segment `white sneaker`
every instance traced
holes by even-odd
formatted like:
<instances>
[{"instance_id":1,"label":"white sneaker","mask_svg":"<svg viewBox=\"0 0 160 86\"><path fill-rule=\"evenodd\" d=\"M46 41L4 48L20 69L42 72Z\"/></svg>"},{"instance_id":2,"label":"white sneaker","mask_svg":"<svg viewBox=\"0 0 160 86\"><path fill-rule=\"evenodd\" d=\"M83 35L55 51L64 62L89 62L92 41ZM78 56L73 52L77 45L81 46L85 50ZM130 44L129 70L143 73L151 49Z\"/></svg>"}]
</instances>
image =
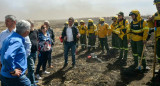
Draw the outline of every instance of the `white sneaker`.
<instances>
[{"instance_id":1,"label":"white sneaker","mask_svg":"<svg viewBox=\"0 0 160 86\"><path fill-rule=\"evenodd\" d=\"M39 81L40 80L42 79L38 73L36 76L36 77Z\"/></svg>"},{"instance_id":2,"label":"white sneaker","mask_svg":"<svg viewBox=\"0 0 160 86\"><path fill-rule=\"evenodd\" d=\"M50 72L46 71L44 71L43 74L50 74Z\"/></svg>"}]
</instances>

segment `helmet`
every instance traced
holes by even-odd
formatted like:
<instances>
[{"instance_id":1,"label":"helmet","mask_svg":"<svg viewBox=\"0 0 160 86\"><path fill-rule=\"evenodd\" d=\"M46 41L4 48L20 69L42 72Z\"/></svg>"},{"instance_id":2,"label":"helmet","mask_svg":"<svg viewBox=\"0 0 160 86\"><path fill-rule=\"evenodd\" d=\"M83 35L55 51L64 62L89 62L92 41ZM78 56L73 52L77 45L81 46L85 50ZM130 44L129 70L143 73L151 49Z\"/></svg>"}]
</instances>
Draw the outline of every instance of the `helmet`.
<instances>
[{"instance_id":1,"label":"helmet","mask_svg":"<svg viewBox=\"0 0 160 86\"><path fill-rule=\"evenodd\" d=\"M78 23L78 20L73 21L76 23Z\"/></svg>"},{"instance_id":2,"label":"helmet","mask_svg":"<svg viewBox=\"0 0 160 86\"><path fill-rule=\"evenodd\" d=\"M104 18L99 18L99 21L104 21Z\"/></svg>"},{"instance_id":3,"label":"helmet","mask_svg":"<svg viewBox=\"0 0 160 86\"><path fill-rule=\"evenodd\" d=\"M124 16L124 13L120 11L117 15L121 15Z\"/></svg>"},{"instance_id":4,"label":"helmet","mask_svg":"<svg viewBox=\"0 0 160 86\"><path fill-rule=\"evenodd\" d=\"M112 16L112 21L114 19L118 19L117 15L116 17L115 15L113 18Z\"/></svg>"},{"instance_id":5,"label":"helmet","mask_svg":"<svg viewBox=\"0 0 160 86\"><path fill-rule=\"evenodd\" d=\"M154 4L160 3L160 0L154 0Z\"/></svg>"},{"instance_id":6,"label":"helmet","mask_svg":"<svg viewBox=\"0 0 160 86\"><path fill-rule=\"evenodd\" d=\"M93 20L92 19L88 19L88 23L89 22L93 23Z\"/></svg>"},{"instance_id":7,"label":"helmet","mask_svg":"<svg viewBox=\"0 0 160 86\"><path fill-rule=\"evenodd\" d=\"M84 23L84 21L82 20L80 20L80 24L81 22Z\"/></svg>"},{"instance_id":8,"label":"helmet","mask_svg":"<svg viewBox=\"0 0 160 86\"><path fill-rule=\"evenodd\" d=\"M140 16L140 12L137 10L132 10L129 14L129 16L134 15L138 16L139 14Z\"/></svg>"},{"instance_id":9,"label":"helmet","mask_svg":"<svg viewBox=\"0 0 160 86\"><path fill-rule=\"evenodd\" d=\"M66 21L65 24L68 24L68 21Z\"/></svg>"}]
</instances>

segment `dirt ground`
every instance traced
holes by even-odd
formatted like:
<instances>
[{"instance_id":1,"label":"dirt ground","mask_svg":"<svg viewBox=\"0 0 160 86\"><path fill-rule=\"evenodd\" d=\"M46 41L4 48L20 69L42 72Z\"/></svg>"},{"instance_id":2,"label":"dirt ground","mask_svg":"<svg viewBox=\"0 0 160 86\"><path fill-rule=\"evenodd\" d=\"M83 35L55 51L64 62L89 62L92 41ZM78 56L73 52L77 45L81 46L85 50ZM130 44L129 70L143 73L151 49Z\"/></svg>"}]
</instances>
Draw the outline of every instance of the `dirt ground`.
<instances>
[{"instance_id":1,"label":"dirt ground","mask_svg":"<svg viewBox=\"0 0 160 86\"><path fill-rule=\"evenodd\" d=\"M118 56L113 49L110 49L110 53L109 55L106 53L102 54L100 49L97 48L97 49L89 53L85 52L88 50L81 50L81 49L80 45L77 50L78 50L78 52L76 56L76 67L72 68L71 64L72 62L71 58L71 54L69 54L69 64L66 68L62 69L64 62L64 58L63 54L64 54L63 44L61 43L60 42L59 37L63 28L63 24L65 20L57 22L53 21L51 23L51 28L52 26L56 37L55 36L56 40L54 47L53 46L52 59L52 63L54 67L55 68L47 68L47 71L52 72L48 75L43 75L41 74L43 79L39 81L38 85L41 86L154 86L152 78L153 60L154 55L153 50L153 38L152 36L150 41L148 41L145 53L147 64L147 66L151 68L150 70L143 72L145 71L134 70L132 69L133 59L133 58L130 46L128 55L127 64L125 65L123 60L118 60ZM96 56L97 54L97 58L92 58L88 59L87 56L94 52ZM39 28L41 24L43 24L41 21L37 22L37 20L34 27ZM5 28L4 23L0 23L0 29L2 30ZM108 39L110 48L111 48L111 35ZM160 68L157 64L157 69L159 69ZM159 82L157 78L156 77L156 82ZM57 23L60 26L56 26ZM160 86L160 85L154 85L156 86ZM98 43L95 44L98 45ZM36 64L37 66L37 61Z\"/></svg>"}]
</instances>

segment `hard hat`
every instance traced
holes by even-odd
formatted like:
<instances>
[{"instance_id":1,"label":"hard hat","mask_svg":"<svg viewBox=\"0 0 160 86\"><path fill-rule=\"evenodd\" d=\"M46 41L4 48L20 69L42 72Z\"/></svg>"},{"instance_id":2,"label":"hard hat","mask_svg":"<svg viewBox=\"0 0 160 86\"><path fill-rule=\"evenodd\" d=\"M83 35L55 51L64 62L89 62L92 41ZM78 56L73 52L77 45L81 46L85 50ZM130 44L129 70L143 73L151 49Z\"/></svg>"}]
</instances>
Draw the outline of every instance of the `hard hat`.
<instances>
[{"instance_id":1,"label":"hard hat","mask_svg":"<svg viewBox=\"0 0 160 86\"><path fill-rule=\"evenodd\" d=\"M68 24L68 21L66 21L65 24Z\"/></svg>"},{"instance_id":2,"label":"hard hat","mask_svg":"<svg viewBox=\"0 0 160 86\"><path fill-rule=\"evenodd\" d=\"M73 21L76 23L78 23L78 20Z\"/></svg>"},{"instance_id":3,"label":"hard hat","mask_svg":"<svg viewBox=\"0 0 160 86\"><path fill-rule=\"evenodd\" d=\"M129 16L134 15L138 16L140 13L138 10L132 10L129 14Z\"/></svg>"},{"instance_id":4,"label":"hard hat","mask_svg":"<svg viewBox=\"0 0 160 86\"><path fill-rule=\"evenodd\" d=\"M104 18L99 18L99 21L104 21Z\"/></svg>"},{"instance_id":5,"label":"hard hat","mask_svg":"<svg viewBox=\"0 0 160 86\"><path fill-rule=\"evenodd\" d=\"M113 18L112 16L112 21L114 19L118 19L117 15L116 17L115 15Z\"/></svg>"},{"instance_id":6,"label":"hard hat","mask_svg":"<svg viewBox=\"0 0 160 86\"><path fill-rule=\"evenodd\" d=\"M154 0L154 4L160 3L160 0Z\"/></svg>"},{"instance_id":7,"label":"hard hat","mask_svg":"<svg viewBox=\"0 0 160 86\"><path fill-rule=\"evenodd\" d=\"M82 20L80 20L80 24L81 22L84 23L84 21Z\"/></svg>"},{"instance_id":8,"label":"hard hat","mask_svg":"<svg viewBox=\"0 0 160 86\"><path fill-rule=\"evenodd\" d=\"M88 23L89 22L93 23L93 20L92 19L88 19Z\"/></svg>"}]
</instances>

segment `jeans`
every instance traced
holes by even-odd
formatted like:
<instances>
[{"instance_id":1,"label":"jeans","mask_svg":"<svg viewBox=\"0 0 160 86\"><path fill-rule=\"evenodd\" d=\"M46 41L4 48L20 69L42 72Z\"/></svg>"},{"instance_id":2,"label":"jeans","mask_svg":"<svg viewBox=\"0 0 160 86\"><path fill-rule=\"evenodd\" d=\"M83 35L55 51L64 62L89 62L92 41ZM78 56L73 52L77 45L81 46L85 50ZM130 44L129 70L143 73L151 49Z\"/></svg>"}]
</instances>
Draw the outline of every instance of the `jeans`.
<instances>
[{"instance_id":1,"label":"jeans","mask_svg":"<svg viewBox=\"0 0 160 86\"><path fill-rule=\"evenodd\" d=\"M20 77L14 78L7 78L1 75L0 78L1 76L1 86L31 86L31 82L30 81L26 76L27 75L21 75Z\"/></svg>"},{"instance_id":2,"label":"jeans","mask_svg":"<svg viewBox=\"0 0 160 86\"><path fill-rule=\"evenodd\" d=\"M52 50L49 51L48 62L48 66L50 67L51 66L52 54Z\"/></svg>"},{"instance_id":3,"label":"jeans","mask_svg":"<svg viewBox=\"0 0 160 86\"><path fill-rule=\"evenodd\" d=\"M46 69L46 65L49 55L50 51L40 51L38 58L38 62L36 72L36 74L39 74L40 67L42 66L42 70L45 71Z\"/></svg>"},{"instance_id":4,"label":"jeans","mask_svg":"<svg viewBox=\"0 0 160 86\"><path fill-rule=\"evenodd\" d=\"M28 72L27 76L30 80L32 85L35 86L35 77L34 73L35 67L35 62L34 61L37 55L37 53L31 53L30 56L28 56L27 60Z\"/></svg>"},{"instance_id":5,"label":"jeans","mask_svg":"<svg viewBox=\"0 0 160 86\"><path fill-rule=\"evenodd\" d=\"M72 65L75 65L75 55L76 47L76 43L74 42L65 42L64 49L64 55L65 59L64 57L65 61L65 65L69 64L68 63L68 53L71 48L72 60Z\"/></svg>"}]
</instances>

